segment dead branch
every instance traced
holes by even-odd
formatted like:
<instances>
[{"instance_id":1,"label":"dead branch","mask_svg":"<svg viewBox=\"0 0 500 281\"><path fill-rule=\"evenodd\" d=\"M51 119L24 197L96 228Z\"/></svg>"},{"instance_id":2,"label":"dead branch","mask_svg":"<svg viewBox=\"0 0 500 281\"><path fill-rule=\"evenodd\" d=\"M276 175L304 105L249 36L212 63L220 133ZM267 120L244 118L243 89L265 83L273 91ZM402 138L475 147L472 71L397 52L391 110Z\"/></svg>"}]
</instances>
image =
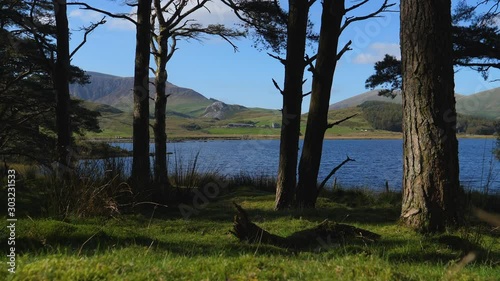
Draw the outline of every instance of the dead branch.
<instances>
[{"instance_id":1,"label":"dead branch","mask_svg":"<svg viewBox=\"0 0 500 281\"><path fill-rule=\"evenodd\" d=\"M237 212L234 218L233 228L230 232L241 241L247 242L253 244L267 244L295 250L316 248L327 248L337 244L344 244L353 241L373 242L379 239L381 235L349 225L336 223L331 221L325 220L315 227L296 232L287 237L283 237L272 234L251 222L246 211L239 205L233 202Z\"/></svg>"},{"instance_id":2,"label":"dead branch","mask_svg":"<svg viewBox=\"0 0 500 281\"><path fill-rule=\"evenodd\" d=\"M169 54L167 56L167 63L171 59L173 55L178 49L176 46L177 46L177 37L175 36L170 37L172 38L172 45L171 43Z\"/></svg>"},{"instance_id":3,"label":"dead branch","mask_svg":"<svg viewBox=\"0 0 500 281\"><path fill-rule=\"evenodd\" d=\"M327 128L331 128L342 123L343 122L348 120L356 116L358 114L354 114L352 115L347 117L333 123L328 124L327 127Z\"/></svg>"},{"instance_id":4,"label":"dead branch","mask_svg":"<svg viewBox=\"0 0 500 281\"><path fill-rule=\"evenodd\" d=\"M370 0L365 0L361 2L350 7L346 9L345 8L345 13L347 13L360 7L368 2Z\"/></svg>"},{"instance_id":5,"label":"dead branch","mask_svg":"<svg viewBox=\"0 0 500 281\"><path fill-rule=\"evenodd\" d=\"M276 55L270 54L272 53L267 53L269 56L279 61L284 65L286 65L286 60Z\"/></svg>"},{"instance_id":6,"label":"dead branch","mask_svg":"<svg viewBox=\"0 0 500 281\"><path fill-rule=\"evenodd\" d=\"M313 55L312 57L310 57L307 55L305 56L304 67L310 65L312 65L312 62L317 58L317 54Z\"/></svg>"},{"instance_id":7,"label":"dead branch","mask_svg":"<svg viewBox=\"0 0 500 281\"><path fill-rule=\"evenodd\" d=\"M272 78L273 83L276 88L276 90L277 88L279 92L283 95L284 92L283 91L279 86L277 82L273 79Z\"/></svg>"},{"instance_id":8,"label":"dead branch","mask_svg":"<svg viewBox=\"0 0 500 281\"><path fill-rule=\"evenodd\" d=\"M81 43L71 52L70 57L71 58L76 54L79 49L87 42L87 38L89 34L95 30L98 26L106 23L105 17L104 16L101 20L95 23L93 23L88 27L83 29L85 30L84 37Z\"/></svg>"},{"instance_id":9,"label":"dead branch","mask_svg":"<svg viewBox=\"0 0 500 281\"><path fill-rule=\"evenodd\" d=\"M137 21L133 19L125 14L116 14L100 9L94 7L87 4L88 3L80 2L70 2L66 4L69 5L74 5L83 6L79 8L85 10L91 10L108 16L114 18L124 19L127 20L135 25L137 25Z\"/></svg>"},{"instance_id":10,"label":"dead branch","mask_svg":"<svg viewBox=\"0 0 500 281\"><path fill-rule=\"evenodd\" d=\"M317 191L317 195L323 189L327 182L342 166L351 161L355 161L355 160L350 158L347 156L345 160L341 163L332 169L332 170L328 175L322 182L319 186Z\"/></svg>"},{"instance_id":11,"label":"dead branch","mask_svg":"<svg viewBox=\"0 0 500 281\"><path fill-rule=\"evenodd\" d=\"M388 0L385 0L377 10L371 13L364 16L352 17L346 17L345 21L340 30L341 34L347 26L354 22L359 21L365 20L370 18L377 17L380 13L385 12L389 12L389 8L395 5L395 3L388 4ZM363 5L366 0L349 8L345 11L351 11L354 9L358 8L362 5Z\"/></svg>"},{"instance_id":12,"label":"dead branch","mask_svg":"<svg viewBox=\"0 0 500 281\"><path fill-rule=\"evenodd\" d=\"M315 68L312 62L315 60L310 59L307 55L306 58L305 62L308 63L309 67L307 70L311 72L313 76L313 77L317 75L316 69Z\"/></svg>"},{"instance_id":13,"label":"dead branch","mask_svg":"<svg viewBox=\"0 0 500 281\"><path fill-rule=\"evenodd\" d=\"M337 55L337 62L342 57L345 52L352 50L350 47L351 43L352 45L352 40L349 40L348 43L346 43L342 49Z\"/></svg>"},{"instance_id":14,"label":"dead branch","mask_svg":"<svg viewBox=\"0 0 500 281\"><path fill-rule=\"evenodd\" d=\"M233 230L230 232L241 241L246 241L250 243L259 243L270 244L282 247L287 247L286 239L282 237L272 234L264 230L250 221L246 212L241 206L233 202L234 205L237 210L237 214L234 218Z\"/></svg>"}]
</instances>

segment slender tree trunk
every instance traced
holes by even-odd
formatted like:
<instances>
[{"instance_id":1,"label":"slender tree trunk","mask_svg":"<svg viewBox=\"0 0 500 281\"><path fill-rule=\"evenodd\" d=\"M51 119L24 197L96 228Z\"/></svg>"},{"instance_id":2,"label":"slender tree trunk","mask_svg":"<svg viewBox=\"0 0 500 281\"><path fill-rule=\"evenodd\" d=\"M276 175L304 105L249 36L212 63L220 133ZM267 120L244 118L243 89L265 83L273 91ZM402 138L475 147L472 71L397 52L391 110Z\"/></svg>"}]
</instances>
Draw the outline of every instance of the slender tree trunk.
<instances>
[{"instance_id":1,"label":"slender tree trunk","mask_svg":"<svg viewBox=\"0 0 500 281\"><path fill-rule=\"evenodd\" d=\"M167 149L166 144L167 140L166 129L166 109L167 99L166 92L167 70L166 71L168 46L167 43L167 36L163 34L159 34L157 39L159 43L158 53L155 57L157 68L155 76L155 87L156 91L155 106L155 122L153 126L154 133L155 149L154 176L154 182L159 185L161 194L164 194L165 188L170 185L168 178L167 165Z\"/></svg>"},{"instance_id":2,"label":"slender tree trunk","mask_svg":"<svg viewBox=\"0 0 500 281\"><path fill-rule=\"evenodd\" d=\"M137 8L136 50L135 57L134 86L133 92L134 98L133 127L133 146L132 183L136 191L143 191L150 181L149 139L149 73L150 51L151 29L150 19L151 11L151 0L139 0Z\"/></svg>"},{"instance_id":3,"label":"slender tree trunk","mask_svg":"<svg viewBox=\"0 0 500 281\"><path fill-rule=\"evenodd\" d=\"M324 136L328 125L328 112L333 78L337 62L337 55L338 43L341 30L342 19L345 13L344 0L336 0L334 1L324 1L323 5L318 52L315 66L313 70L313 77L311 99L302 153L299 165L299 180L297 188L296 201L298 207L310 208L314 208L318 194L317 183L317 179L320 166Z\"/></svg>"},{"instance_id":4,"label":"slender tree trunk","mask_svg":"<svg viewBox=\"0 0 500 281\"><path fill-rule=\"evenodd\" d=\"M72 142L70 112L69 70L70 66L69 37L69 30L68 25L66 0L53 0L56 24L57 52L57 59L55 65L53 76L53 81L56 92L56 117L57 139L57 152L58 170L64 174L71 172L73 157L71 150Z\"/></svg>"},{"instance_id":5,"label":"slender tree trunk","mask_svg":"<svg viewBox=\"0 0 500 281\"><path fill-rule=\"evenodd\" d=\"M298 149L299 147L300 123L302 98L302 81L304 73L304 61L309 4L307 0L289 0L289 12L287 36L287 48L283 97L282 124L280 140L280 150L275 209L279 210L289 208L293 202L296 185Z\"/></svg>"},{"instance_id":6,"label":"slender tree trunk","mask_svg":"<svg viewBox=\"0 0 500 281\"><path fill-rule=\"evenodd\" d=\"M451 24L451 0L401 0L401 37L403 84L403 136L404 140L403 197L401 219L403 223L417 230L424 232L442 231L448 225L453 225L462 221L462 205L459 181L458 148L455 130L456 116L454 92L454 77L452 55Z\"/></svg>"}]
</instances>

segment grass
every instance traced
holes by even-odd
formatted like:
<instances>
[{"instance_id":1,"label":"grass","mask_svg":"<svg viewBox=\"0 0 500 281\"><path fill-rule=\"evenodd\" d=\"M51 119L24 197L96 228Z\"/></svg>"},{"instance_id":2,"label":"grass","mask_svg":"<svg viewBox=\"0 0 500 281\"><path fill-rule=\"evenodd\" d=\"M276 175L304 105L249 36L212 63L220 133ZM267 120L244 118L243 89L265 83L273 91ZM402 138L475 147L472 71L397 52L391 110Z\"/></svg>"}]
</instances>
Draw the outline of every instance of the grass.
<instances>
[{"instance_id":1,"label":"grass","mask_svg":"<svg viewBox=\"0 0 500 281\"><path fill-rule=\"evenodd\" d=\"M224 137L279 138L280 128L270 128L273 123L277 124L281 124L281 113L277 110L272 110L257 108L250 108L231 114L226 120L214 120L207 118L195 117L201 115L205 107L199 104L179 104L173 109L180 114L169 113L167 117L167 131L170 138L197 138ZM346 138L391 138L400 137L402 135L385 131L373 130L366 120L364 119L360 109L356 107L354 108L335 110L330 112L330 118L329 122L335 122L347 116L357 113L358 115L347 121L331 129L327 130L326 137L329 138L335 137ZM132 112L116 112L116 109L96 105L89 103L89 108L100 110L102 116L98 118L103 132L98 133L89 133L87 137L94 138L104 138L108 139L121 138L130 138L132 134ZM252 122L257 127L251 128L227 128L228 123L245 123ZM301 129L302 135L304 135L307 121L307 114L303 114L301 122ZM192 117L184 116L181 114L188 114ZM153 118L149 122L154 123Z\"/></svg>"},{"instance_id":2,"label":"grass","mask_svg":"<svg viewBox=\"0 0 500 281\"><path fill-rule=\"evenodd\" d=\"M196 117L201 115L205 107L199 104L180 104L175 107L176 112L167 112L167 130L169 139L227 138L246 138L259 139L270 138L279 139L281 128L270 128L272 124L281 124L281 113L277 110L273 110L257 108L250 108L231 114L224 120L218 120ZM330 139L334 138L351 139L387 139L402 138L402 134L394 132L373 129L364 117L362 111L359 107L331 110L329 114L329 124L354 114L358 115L326 131L325 138ZM98 133L88 133L87 137L98 139L107 139L132 138L132 112L118 112L112 107L89 103L87 107L100 110L102 115L99 120L102 132ZM249 122L255 124L255 128L230 128L226 126L230 123L246 123ZM301 135L305 134L307 119L307 114L303 114L301 120ZM480 136L458 135L461 137L482 137ZM154 123L154 119L150 118L150 124ZM151 139L154 133L150 129Z\"/></svg>"},{"instance_id":3,"label":"grass","mask_svg":"<svg viewBox=\"0 0 500 281\"><path fill-rule=\"evenodd\" d=\"M390 200L367 199L355 207L349 204L357 196L351 192L325 194L319 198L317 210L273 212L274 194L247 186L243 186L218 193L216 197L194 204L188 204L192 211L189 216L181 213L179 207L174 206L114 217L67 218L63 221L50 218L19 217L16 230L17 258L17 274L8 274L5 262L0 270L0 279L5 280L498 280L500 276L500 246L497 235L481 224L433 236L423 236L398 225L399 206ZM242 205L256 223L272 233L285 236L302 229L314 226L326 218L360 227L382 235L382 239L376 243L344 245L317 243L324 248L300 252L264 245L252 245L240 242L229 233L234 213L233 201ZM468 240L480 257L465 266L460 266L459 261L469 251L462 246ZM0 233L1 241L6 241L7 229L3 227ZM2 251L6 252L6 243L2 243Z\"/></svg>"}]
</instances>

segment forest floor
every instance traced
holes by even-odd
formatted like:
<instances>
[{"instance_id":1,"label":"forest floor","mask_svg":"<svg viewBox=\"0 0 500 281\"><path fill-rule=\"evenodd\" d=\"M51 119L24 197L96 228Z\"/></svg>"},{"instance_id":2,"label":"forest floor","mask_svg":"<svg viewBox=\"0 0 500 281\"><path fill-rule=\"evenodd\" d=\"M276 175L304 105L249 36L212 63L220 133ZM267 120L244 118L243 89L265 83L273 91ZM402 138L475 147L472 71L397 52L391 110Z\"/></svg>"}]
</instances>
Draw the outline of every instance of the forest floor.
<instances>
[{"instance_id":1,"label":"forest floor","mask_svg":"<svg viewBox=\"0 0 500 281\"><path fill-rule=\"evenodd\" d=\"M398 225L399 207L397 194L386 194L374 199L356 193L339 191L333 196L319 198L316 210L273 212L274 194L249 187L240 187L226 192L202 198L193 203L166 208L160 207L130 214L124 214L116 216L83 218L71 217L60 219L19 215L15 230L16 248L15 273L8 273L9 264L5 262L8 251L7 239L11 231L4 226L0 232L2 257L0 280L500 280L500 247L498 230L476 221L466 227L437 235L424 236ZM318 241L317 246L308 250L298 251L260 244L242 243L229 232L232 228L235 211L233 201L247 210L250 219L269 232L286 237L294 232L315 226L325 219L353 225L380 234L382 239L372 243L359 242L352 244L347 244L329 241Z\"/></svg>"}]
</instances>

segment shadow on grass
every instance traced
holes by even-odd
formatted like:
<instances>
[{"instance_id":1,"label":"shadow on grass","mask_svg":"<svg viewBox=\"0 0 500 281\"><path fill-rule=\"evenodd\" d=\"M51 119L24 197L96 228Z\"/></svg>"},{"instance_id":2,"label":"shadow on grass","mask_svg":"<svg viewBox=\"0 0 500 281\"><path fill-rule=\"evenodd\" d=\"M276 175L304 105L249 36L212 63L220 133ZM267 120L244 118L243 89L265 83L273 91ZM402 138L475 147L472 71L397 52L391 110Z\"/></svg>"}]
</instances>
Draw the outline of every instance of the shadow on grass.
<instances>
[{"instance_id":1,"label":"shadow on grass","mask_svg":"<svg viewBox=\"0 0 500 281\"><path fill-rule=\"evenodd\" d=\"M70 223L49 221L44 225L48 228L41 234L20 236L16 241L18 254L31 253L36 254L51 253L61 251L90 256L111 250L135 246L143 247L145 252L151 250L162 252L167 252L183 256L192 256L220 255L235 257L245 254L288 256L293 255L297 252L268 245L242 243L228 233L235 213L232 202L241 203L256 224L283 219L303 219L317 224L325 219L349 224L394 225L399 217L399 206L368 204L363 207L352 207L331 198L320 198L317 209L303 210L290 210L277 212L272 209L274 194L245 189L240 191L234 191L209 199L206 204L190 205L196 211L186 221L178 206L172 206L168 208L142 209L140 214L130 215L114 221L110 229L98 219L89 219L83 223L77 219ZM394 264L411 263L422 263L445 264L456 261L469 251L476 251L479 257L476 262L489 264L500 259L499 251L490 251L457 236L439 236L432 238L426 238L415 234L408 239L402 238L383 237L377 242L368 244L360 243L347 244L329 243L329 241L318 241L317 246L333 257L350 255L363 254L378 256ZM151 225L157 228L167 228L159 231L178 233L173 240L171 236L162 237L156 232L143 231ZM219 228L209 239L205 237L205 229ZM319 249L312 247L308 251L314 253ZM6 242L1 247L3 251L7 252ZM219 230L227 227L227 232ZM4 237L6 232L0 236Z\"/></svg>"}]
</instances>

